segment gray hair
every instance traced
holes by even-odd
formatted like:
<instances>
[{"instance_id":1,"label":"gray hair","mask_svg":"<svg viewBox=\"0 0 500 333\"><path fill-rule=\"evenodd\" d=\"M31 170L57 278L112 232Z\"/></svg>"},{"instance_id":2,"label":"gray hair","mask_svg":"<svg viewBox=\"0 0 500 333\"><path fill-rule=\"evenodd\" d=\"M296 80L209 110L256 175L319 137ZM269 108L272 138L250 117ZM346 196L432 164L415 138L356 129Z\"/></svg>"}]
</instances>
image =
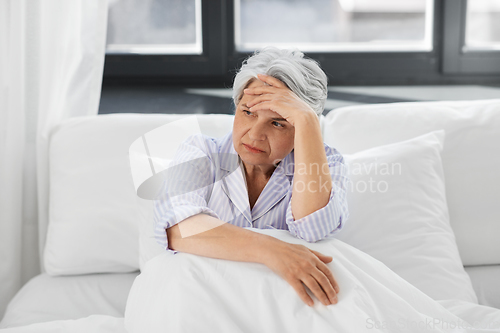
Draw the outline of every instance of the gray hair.
<instances>
[{"instance_id":1,"label":"gray hair","mask_svg":"<svg viewBox=\"0 0 500 333\"><path fill-rule=\"evenodd\" d=\"M283 50L273 47L266 47L260 51L256 51L253 55L245 60L234 80L233 89L233 100L236 106L242 97L243 91L253 79L258 79L257 74L265 74L276 78L280 80L301 99L307 103L314 111L318 116L322 114L327 96L327 77L316 61L308 58L304 58L304 54L298 50Z\"/></svg>"}]
</instances>

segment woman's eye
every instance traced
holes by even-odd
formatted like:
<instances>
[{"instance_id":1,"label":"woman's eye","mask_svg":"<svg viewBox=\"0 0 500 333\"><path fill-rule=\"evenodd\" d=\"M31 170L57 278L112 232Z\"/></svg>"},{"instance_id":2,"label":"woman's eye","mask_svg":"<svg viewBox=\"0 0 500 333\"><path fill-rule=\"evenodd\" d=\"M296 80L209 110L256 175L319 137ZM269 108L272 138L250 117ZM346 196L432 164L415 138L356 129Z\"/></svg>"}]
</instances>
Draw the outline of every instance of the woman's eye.
<instances>
[{"instance_id":1,"label":"woman's eye","mask_svg":"<svg viewBox=\"0 0 500 333\"><path fill-rule=\"evenodd\" d=\"M276 121L275 122L274 120L272 124L277 127L284 127L282 124Z\"/></svg>"},{"instance_id":2,"label":"woman's eye","mask_svg":"<svg viewBox=\"0 0 500 333\"><path fill-rule=\"evenodd\" d=\"M244 110L242 111L248 115L253 115L252 112L248 111L249 110Z\"/></svg>"}]
</instances>

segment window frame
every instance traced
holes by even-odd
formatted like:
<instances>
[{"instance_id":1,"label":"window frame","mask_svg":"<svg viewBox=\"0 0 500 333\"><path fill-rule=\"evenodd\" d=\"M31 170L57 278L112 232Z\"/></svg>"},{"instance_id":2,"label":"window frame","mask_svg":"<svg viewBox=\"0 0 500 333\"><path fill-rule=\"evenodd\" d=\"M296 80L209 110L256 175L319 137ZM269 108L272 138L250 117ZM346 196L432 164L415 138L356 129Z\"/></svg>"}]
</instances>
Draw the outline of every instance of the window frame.
<instances>
[{"instance_id":1,"label":"window frame","mask_svg":"<svg viewBox=\"0 0 500 333\"><path fill-rule=\"evenodd\" d=\"M119 81L135 81L139 80L160 81L165 77L176 79L188 78L202 76L214 76L221 75L225 68L225 38L224 40L226 26L223 18L225 14L225 0L202 0L201 5L202 37L203 51L201 55L195 54L150 55L138 54L105 54L104 79Z\"/></svg>"},{"instance_id":2,"label":"window frame","mask_svg":"<svg viewBox=\"0 0 500 333\"><path fill-rule=\"evenodd\" d=\"M476 50L464 51L466 26L467 0L444 0L444 36L446 36L443 45L443 72L447 74L480 74L495 75L500 74L500 51L496 50Z\"/></svg>"},{"instance_id":3,"label":"window frame","mask_svg":"<svg viewBox=\"0 0 500 333\"><path fill-rule=\"evenodd\" d=\"M379 84L399 82L410 83L415 80L422 81L436 73L439 65L438 60L440 55L438 42L440 31L437 18L441 16L441 7L438 0L434 1L433 51L384 52L334 52L330 53L316 52L310 52L304 53L309 57L319 62L329 79L329 84ZM251 53L236 52L234 42L228 45L228 64L230 68L239 68L243 59L247 58ZM228 33L234 37L234 15L230 16L228 24ZM234 13L234 6L233 1L228 1L228 12Z\"/></svg>"},{"instance_id":4,"label":"window frame","mask_svg":"<svg viewBox=\"0 0 500 333\"><path fill-rule=\"evenodd\" d=\"M318 61L328 77L330 85L344 85L449 84L499 83L500 63L500 53L477 51L465 53L459 51L457 40L463 44L465 32L465 12L466 0L434 0L433 37L433 51L383 52L340 52L330 53L306 52L307 56ZM119 55L107 54L105 62L103 84L157 84L170 85L230 87L237 69L250 54L236 51L234 41L234 0L202 0L203 53L199 55ZM492 72L490 66L498 66L499 71ZM460 20L456 19L457 15L463 16Z\"/></svg>"}]
</instances>

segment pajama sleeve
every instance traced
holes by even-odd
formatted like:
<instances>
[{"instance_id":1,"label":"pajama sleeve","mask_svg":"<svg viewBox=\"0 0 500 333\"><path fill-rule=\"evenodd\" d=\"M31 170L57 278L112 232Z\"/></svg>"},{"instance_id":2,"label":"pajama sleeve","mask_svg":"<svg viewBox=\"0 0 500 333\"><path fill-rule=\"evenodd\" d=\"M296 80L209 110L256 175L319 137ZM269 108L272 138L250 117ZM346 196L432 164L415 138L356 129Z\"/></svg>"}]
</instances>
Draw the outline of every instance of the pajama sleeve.
<instances>
[{"instance_id":1,"label":"pajama sleeve","mask_svg":"<svg viewBox=\"0 0 500 333\"><path fill-rule=\"evenodd\" d=\"M347 201L347 187L349 182L348 169L344 162L343 156L335 149L325 144L325 149L332 181L332 189L330 193L329 201L326 206L298 220L294 220L291 209L291 195L286 212L286 223L291 234L300 239L303 239L309 242L315 242L337 233L341 230L349 216Z\"/></svg>"},{"instance_id":2,"label":"pajama sleeve","mask_svg":"<svg viewBox=\"0 0 500 333\"><path fill-rule=\"evenodd\" d=\"M168 241L166 233L166 229L171 227L184 220L192 216L203 213L218 219L217 214L208 207L208 202L215 176L214 164L212 160L212 152L217 149L215 143L208 138L202 135L194 135L186 140L179 148L174 159L167 170L164 171L164 179L161 192L154 202L154 211L155 239L165 250L173 254L178 251L172 250L168 247Z\"/></svg>"}]
</instances>

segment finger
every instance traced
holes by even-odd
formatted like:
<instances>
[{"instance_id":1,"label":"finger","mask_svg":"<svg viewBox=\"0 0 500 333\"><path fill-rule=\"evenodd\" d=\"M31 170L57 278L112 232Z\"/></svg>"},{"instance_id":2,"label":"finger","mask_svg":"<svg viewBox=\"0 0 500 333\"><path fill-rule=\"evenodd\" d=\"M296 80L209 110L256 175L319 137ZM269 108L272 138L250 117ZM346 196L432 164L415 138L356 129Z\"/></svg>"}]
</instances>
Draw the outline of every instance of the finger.
<instances>
[{"instance_id":1,"label":"finger","mask_svg":"<svg viewBox=\"0 0 500 333\"><path fill-rule=\"evenodd\" d=\"M250 108L255 105L260 103L264 101L269 101L273 99L272 95L271 95L265 94L267 95L261 95L252 99L252 100L247 102L246 105Z\"/></svg>"},{"instance_id":2,"label":"finger","mask_svg":"<svg viewBox=\"0 0 500 333\"><path fill-rule=\"evenodd\" d=\"M327 296L330 304L334 304L337 303L337 296L333 286L331 282L323 272L319 269L317 269L311 274L316 280L319 285Z\"/></svg>"},{"instance_id":3,"label":"finger","mask_svg":"<svg viewBox=\"0 0 500 333\"><path fill-rule=\"evenodd\" d=\"M275 104L271 101L264 101L255 105L250 108L250 111L269 110L270 110L279 114L279 113Z\"/></svg>"},{"instance_id":4,"label":"finger","mask_svg":"<svg viewBox=\"0 0 500 333\"><path fill-rule=\"evenodd\" d=\"M293 281L288 281L289 283L295 290L304 303L310 306L314 306L314 302L312 299L307 293L305 289L303 284L298 280L291 280Z\"/></svg>"},{"instance_id":5,"label":"finger","mask_svg":"<svg viewBox=\"0 0 500 333\"><path fill-rule=\"evenodd\" d=\"M244 94L251 95L274 94L273 93L278 93L278 89L277 87L267 86L258 86L260 87L247 88L243 90Z\"/></svg>"},{"instance_id":6,"label":"finger","mask_svg":"<svg viewBox=\"0 0 500 333\"><path fill-rule=\"evenodd\" d=\"M322 261L325 263L328 263L332 261L333 259L333 257L325 255L319 252L313 250L309 250L312 252Z\"/></svg>"},{"instance_id":7,"label":"finger","mask_svg":"<svg viewBox=\"0 0 500 333\"><path fill-rule=\"evenodd\" d=\"M327 295L323 289L321 287L318 282L312 275L309 275L302 279L302 281L322 303L326 306L331 304L329 299Z\"/></svg>"},{"instance_id":8,"label":"finger","mask_svg":"<svg viewBox=\"0 0 500 333\"><path fill-rule=\"evenodd\" d=\"M258 74L258 79L270 85L275 87L280 88L285 86L283 82L280 80L271 76L263 74Z\"/></svg>"},{"instance_id":9,"label":"finger","mask_svg":"<svg viewBox=\"0 0 500 333\"><path fill-rule=\"evenodd\" d=\"M339 293L340 289L338 283L333 274L327 265L323 263L319 262L317 266L317 267L328 279L331 285L334 289L337 294Z\"/></svg>"}]
</instances>

